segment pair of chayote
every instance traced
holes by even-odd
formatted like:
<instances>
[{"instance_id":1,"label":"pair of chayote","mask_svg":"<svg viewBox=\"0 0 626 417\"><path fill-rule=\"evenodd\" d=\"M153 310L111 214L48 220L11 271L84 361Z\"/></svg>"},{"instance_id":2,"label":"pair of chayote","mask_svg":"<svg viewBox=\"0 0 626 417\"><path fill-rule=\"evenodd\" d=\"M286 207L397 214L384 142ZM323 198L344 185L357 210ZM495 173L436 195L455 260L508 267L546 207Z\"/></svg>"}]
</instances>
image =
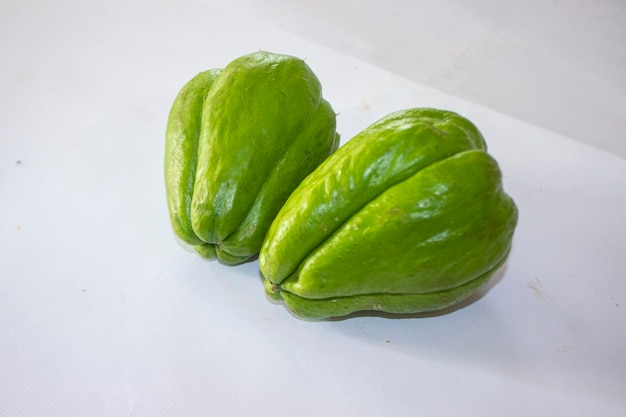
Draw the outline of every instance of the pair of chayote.
<instances>
[{"instance_id":1,"label":"pair of chayote","mask_svg":"<svg viewBox=\"0 0 626 417\"><path fill-rule=\"evenodd\" d=\"M166 133L165 178L171 222L177 235L204 256L230 265L245 262L257 255L267 294L283 301L299 317L311 319L338 317L361 311L379 311L391 313L414 313L438 310L457 304L481 288L507 259L517 221L517 209L512 199L503 191L500 168L488 152L482 135L472 122L454 112L420 107L392 113L364 129L340 148L334 110L322 96L321 83L304 61L295 57L260 51L237 58L225 67L200 73L183 87L171 109Z\"/></svg>"}]
</instances>

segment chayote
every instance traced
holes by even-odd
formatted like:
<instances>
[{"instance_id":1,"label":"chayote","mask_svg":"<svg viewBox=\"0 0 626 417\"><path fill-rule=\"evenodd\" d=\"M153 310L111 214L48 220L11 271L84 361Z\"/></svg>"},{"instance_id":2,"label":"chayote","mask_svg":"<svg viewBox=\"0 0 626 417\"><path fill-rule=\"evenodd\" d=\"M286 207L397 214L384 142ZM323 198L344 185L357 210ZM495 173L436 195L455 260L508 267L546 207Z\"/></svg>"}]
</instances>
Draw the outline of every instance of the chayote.
<instances>
[{"instance_id":1,"label":"chayote","mask_svg":"<svg viewBox=\"0 0 626 417\"><path fill-rule=\"evenodd\" d=\"M216 258L227 265L244 262L258 253L269 225L293 189L338 146L339 137L336 131L336 116L331 106L322 96L322 88L317 77L303 60L290 56L261 51L237 58L224 68L202 72L187 83L178 94L171 108L167 124L164 166L167 199L171 222L177 236L207 258Z\"/></svg>"},{"instance_id":2,"label":"chayote","mask_svg":"<svg viewBox=\"0 0 626 417\"><path fill-rule=\"evenodd\" d=\"M310 320L343 316L359 311L374 310L392 313L414 313L438 310L454 305L482 287L507 258L518 216L514 202L503 190L500 170L495 160L488 154L483 136L471 121L452 112L428 108L404 110L388 115L357 134L302 181L283 206L269 229L259 255L259 264L268 294L283 301L295 314Z\"/></svg>"}]
</instances>

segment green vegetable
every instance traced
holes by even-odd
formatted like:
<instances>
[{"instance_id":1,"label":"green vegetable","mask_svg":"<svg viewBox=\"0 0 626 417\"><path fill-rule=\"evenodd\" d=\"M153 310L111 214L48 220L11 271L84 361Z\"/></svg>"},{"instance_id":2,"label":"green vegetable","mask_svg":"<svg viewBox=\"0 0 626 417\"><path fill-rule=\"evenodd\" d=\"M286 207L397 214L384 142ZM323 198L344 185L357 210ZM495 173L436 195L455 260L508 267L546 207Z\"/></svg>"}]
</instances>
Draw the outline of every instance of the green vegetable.
<instances>
[{"instance_id":1,"label":"green vegetable","mask_svg":"<svg viewBox=\"0 0 626 417\"><path fill-rule=\"evenodd\" d=\"M204 257L215 258L226 264L238 264L246 261L258 253L269 225L293 189L338 146L335 112L323 97L319 80L303 60L294 57L261 51L243 56L231 62L223 69L215 69L200 73L184 86L173 103L167 124L164 168L167 199L172 227L179 238L191 245Z\"/></svg>"},{"instance_id":2,"label":"green vegetable","mask_svg":"<svg viewBox=\"0 0 626 417\"><path fill-rule=\"evenodd\" d=\"M454 113L435 109L410 109L388 115L359 133L325 161L299 185L279 212L268 232L259 256L259 263L267 292L275 298L281 298L294 313L304 318L315 319L343 316L357 311L374 310L395 313L415 313L442 309L458 303L482 287L507 258L517 220L517 209L512 199L503 191L500 171L496 161L488 154L483 136L470 121Z\"/></svg>"}]
</instances>

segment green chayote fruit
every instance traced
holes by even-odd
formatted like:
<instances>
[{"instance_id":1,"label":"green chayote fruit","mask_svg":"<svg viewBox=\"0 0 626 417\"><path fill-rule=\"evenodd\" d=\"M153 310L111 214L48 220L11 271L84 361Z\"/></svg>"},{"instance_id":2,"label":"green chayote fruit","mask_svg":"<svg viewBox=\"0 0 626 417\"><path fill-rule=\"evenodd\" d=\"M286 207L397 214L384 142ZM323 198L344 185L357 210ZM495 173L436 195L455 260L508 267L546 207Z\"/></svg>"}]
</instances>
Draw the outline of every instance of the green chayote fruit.
<instances>
[{"instance_id":1,"label":"green chayote fruit","mask_svg":"<svg viewBox=\"0 0 626 417\"><path fill-rule=\"evenodd\" d=\"M175 99L168 118L164 164L166 191L171 223L178 237L195 248L203 257L216 258L226 264L242 263L257 254L270 224L289 195L303 179L337 148L339 139L336 129L336 115L329 103L323 98L319 79L302 59L261 51L237 58L222 69L214 69L200 73L185 85Z\"/></svg>"},{"instance_id":2,"label":"green chayote fruit","mask_svg":"<svg viewBox=\"0 0 626 417\"><path fill-rule=\"evenodd\" d=\"M286 202L269 229L259 255L259 262L267 293L281 300L296 314L304 318L317 319L344 316L354 312L372 310L394 313L415 313L439 310L456 304L481 288L507 259L518 215L514 202L503 190L500 170L495 160L488 154L483 136L471 122L455 113L434 109L409 109L388 115L356 135L303 180Z\"/></svg>"}]
</instances>

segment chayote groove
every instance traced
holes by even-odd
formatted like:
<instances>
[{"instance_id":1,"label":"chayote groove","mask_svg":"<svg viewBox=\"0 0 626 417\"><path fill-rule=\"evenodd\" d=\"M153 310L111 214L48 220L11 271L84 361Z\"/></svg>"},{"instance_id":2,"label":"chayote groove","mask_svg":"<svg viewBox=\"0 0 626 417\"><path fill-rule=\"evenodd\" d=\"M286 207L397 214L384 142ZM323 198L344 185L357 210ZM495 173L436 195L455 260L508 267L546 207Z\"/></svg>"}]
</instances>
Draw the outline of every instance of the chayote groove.
<instances>
[{"instance_id":1,"label":"chayote groove","mask_svg":"<svg viewBox=\"0 0 626 417\"><path fill-rule=\"evenodd\" d=\"M187 83L178 94L171 108L167 124L164 166L167 201L172 226L178 238L193 246L203 257L216 258L227 264L237 264L246 261L258 253L268 227L288 196L304 177L337 148L339 139L336 129L336 116L331 106L323 97L320 81L304 61L295 57L260 51L236 59L223 68L202 72Z\"/></svg>"},{"instance_id":2,"label":"chayote groove","mask_svg":"<svg viewBox=\"0 0 626 417\"><path fill-rule=\"evenodd\" d=\"M269 295L283 299L293 312L305 318L315 319L342 316L356 311L375 310L393 313L414 313L441 309L456 304L482 287L507 258L518 216L514 201L503 191L501 173L497 163L489 154L482 135L470 121L455 113L436 109L408 109L388 115L359 133L325 161L299 185L286 202L271 225L260 252L259 263Z\"/></svg>"}]
</instances>

